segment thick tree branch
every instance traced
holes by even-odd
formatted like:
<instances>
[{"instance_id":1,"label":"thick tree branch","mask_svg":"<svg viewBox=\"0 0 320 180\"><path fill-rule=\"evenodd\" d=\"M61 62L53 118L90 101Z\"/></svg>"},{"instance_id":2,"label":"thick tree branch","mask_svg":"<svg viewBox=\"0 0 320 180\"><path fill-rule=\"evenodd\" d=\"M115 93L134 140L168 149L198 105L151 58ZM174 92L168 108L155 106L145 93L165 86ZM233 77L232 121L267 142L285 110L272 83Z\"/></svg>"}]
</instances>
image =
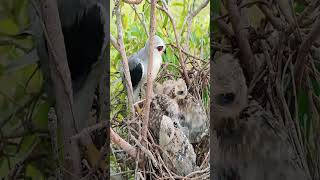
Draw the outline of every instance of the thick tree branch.
<instances>
[{"instance_id":1,"label":"thick tree branch","mask_svg":"<svg viewBox=\"0 0 320 180\"><path fill-rule=\"evenodd\" d=\"M242 20L235 0L227 0L227 5L231 21L236 37L239 49L240 49L240 62L243 69L244 70L247 82L249 84L254 74L255 70L255 59L254 57L249 43L247 31L243 25L243 20Z\"/></svg>"},{"instance_id":2,"label":"thick tree branch","mask_svg":"<svg viewBox=\"0 0 320 180\"><path fill-rule=\"evenodd\" d=\"M110 128L110 133L111 141L118 145L119 146L132 157L135 158L136 158L137 153L136 149L123 139L116 133L111 129L113 128Z\"/></svg>"},{"instance_id":3,"label":"thick tree branch","mask_svg":"<svg viewBox=\"0 0 320 180\"><path fill-rule=\"evenodd\" d=\"M148 126L150 110L150 106L152 97L153 82L152 81L153 77L152 76L153 63L154 57L153 59L154 49L154 39L156 27L156 0L151 0L151 4L150 21L150 25L149 44L149 50L148 54L149 56L149 60L147 74L147 83L146 98L146 102L144 105L144 116L142 129L141 134L142 132L142 139L144 140L147 138Z\"/></svg>"},{"instance_id":4,"label":"thick tree branch","mask_svg":"<svg viewBox=\"0 0 320 180\"><path fill-rule=\"evenodd\" d=\"M76 132L73 116L72 108L73 102L72 85L71 80L70 73L67 61L67 57L64 42L60 21L58 9L56 0L41 0L40 3L40 7L45 26L45 29L47 33L47 39L49 58L49 62L50 72L53 83L53 87L55 95L56 105L55 104L58 119L61 124L61 126L63 141L64 164L63 165L66 170L64 175L64 179L79 179L81 168L79 147L71 142L70 139Z\"/></svg>"},{"instance_id":5,"label":"thick tree branch","mask_svg":"<svg viewBox=\"0 0 320 180\"><path fill-rule=\"evenodd\" d=\"M265 4L259 4L256 6L258 6L260 10L261 10L272 25L273 27L279 31L281 31L284 27L284 25L280 18L274 16L274 14L269 10Z\"/></svg>"}]
</instances>

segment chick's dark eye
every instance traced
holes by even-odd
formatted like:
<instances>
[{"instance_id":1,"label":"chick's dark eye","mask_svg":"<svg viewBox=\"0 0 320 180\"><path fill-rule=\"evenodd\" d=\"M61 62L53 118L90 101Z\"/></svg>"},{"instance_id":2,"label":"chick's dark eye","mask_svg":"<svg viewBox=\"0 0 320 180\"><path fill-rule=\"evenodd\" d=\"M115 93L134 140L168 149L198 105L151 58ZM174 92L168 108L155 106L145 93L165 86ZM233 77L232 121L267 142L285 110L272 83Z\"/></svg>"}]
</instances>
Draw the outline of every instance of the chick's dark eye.
<instances>
[{"instance_id":1,"label":"chick's dark eye","mask_svg":"<svg viewBox=\"0 0 320 180\"><path fill-rule=\"evenodd\" d=\"M230 104L234 101L235 97L235 94L233 93L223 93L225 94L220 94L215 97L217 104L218 104L222 106L224 106Z\"/></svg>"},{"instance_id":2,"label":"chick's dark eye","mask_svg":"<svg viewBox=\"0 0 320 180\"><path fill-rule=\"evenodd\" d=\"M178 91L177 94L179 95L183 95L184 91Z\"/></svg>"},{"instance_id":3,"label":"chick's dark eye","mask_svg":"<svg viewBox=\"0 0 320 180\"><path fill-rule=\"evenodd\" d=\"M159 52L163 50L163 46L157 46L157 49Z\"/></svg>"}]
</instances>

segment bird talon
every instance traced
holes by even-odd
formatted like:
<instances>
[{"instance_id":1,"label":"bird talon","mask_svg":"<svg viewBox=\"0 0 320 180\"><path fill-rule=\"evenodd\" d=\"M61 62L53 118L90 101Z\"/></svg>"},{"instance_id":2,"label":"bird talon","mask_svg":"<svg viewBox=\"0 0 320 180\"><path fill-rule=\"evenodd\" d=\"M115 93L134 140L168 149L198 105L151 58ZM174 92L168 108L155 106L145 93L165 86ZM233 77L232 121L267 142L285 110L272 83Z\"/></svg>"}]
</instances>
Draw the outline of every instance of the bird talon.
<instances>
[{"instance_id":1,"label":"bird talon","mask_svg":"<svg viewBox=\"0 0 320 180\"><path fill-rule=\"evenodd\" d=\"M135 103L134 104L135 111L139 114L142 114L142 107L141 109L140 104L144 102L144 100L140 100L142 101L139 101Z\"/></svg>"}]
</instances>

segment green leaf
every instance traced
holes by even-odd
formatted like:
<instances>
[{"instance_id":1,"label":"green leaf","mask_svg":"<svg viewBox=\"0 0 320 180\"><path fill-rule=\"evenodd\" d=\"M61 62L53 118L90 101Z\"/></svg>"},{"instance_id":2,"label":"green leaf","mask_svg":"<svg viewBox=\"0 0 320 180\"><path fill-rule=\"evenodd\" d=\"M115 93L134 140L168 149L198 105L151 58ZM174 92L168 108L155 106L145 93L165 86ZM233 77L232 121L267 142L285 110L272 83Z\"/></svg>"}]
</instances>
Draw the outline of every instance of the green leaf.
<instances>
[{"instance_id":1,"label":"green leaf","mask_svg":"<svg viewBox=\"0 0 320 180\"><path fill-rule=\"evenodd\" d=\"M210 11L212 12L213 18L216 18L214 17L219 16L220 8L220 2L221 4L220 0L213 0L211 1L212 5L210 5ZM216 21L212 22L211 21L212 25L210 28L210 31L215 34L217 33L219 29L218 26L218 25Z\"/></svg>"},{"instance_id":2,"label":"green leaf","mask_svg":"<svg viewBox=\"0 0 320 180\"><path fill-rule=\"evenodd\" d=\"M6 74L11 72L16 71L29 65L34 64L39 60L36 50L34 50L29 53L11 62L6 66L5 71Z\"/></svg>"},{"instance_id":3,"label":"green leaf","mask_svg":"<svg viewBox=\"0 0 320 180\"><path fill-rule=\"evenodd\" d=\"M133 26L132 26L130 30L132 35L136 37L139 37L141 35L141 31L144 31L137 26L135 25Z\"/></svg>"},{"instance_id":4,"label":"green leaf","mask_svg":"<svg viewBox=\"0 0 320 180\"><path fill-rule=\"evenodd\" d=\"M37 137L36 135L27 135L29 136L25 136L23 139L23 143L22 141L21 147L19 153L23 154L27 152L28 152L28 151L32 146Z\"/></svg>"},{"instance_id":5,"label":"green leaf","mask_svg":"<svg viewBox=\"0 0 320 180\"><path fill-rule=\"evenodd\" d=\"M144 11L144 16L149 23L150 15L151 8L150 4L145 4L143 11Z\"/></svg>"},{"instance_id":6,"label":"green leaf","mask_svg":"<svg viewBox=\"0 0 320 180\"><path fill-rule=\"evenodd\" d=\"M24 97L25 93L25 88L20 84L18 84L15 89L15 95L14 96L15 100L19 101L20 99Z\"/></svg>"},{"instance_id":7,"label":"green leaf","mask_svg":"<svg viewBox=\"0 0 320 180\"><path fill-rule=\"evenodd\" d=\"M166 16L165 17L162 27L166 29L167 27L168 22L169 18L170 17Z\"/></svg>"},{"instance_id":8,"label":"green leaf","mask_svg":"<svg viewBox=\"0 0 320 180\"><path fill-rule=\"evenodd\" d=\"M43 175L40 170L35 167L31 165L28 165L26 168L26 176L30 177L32 180L42 180L44 179Z\"/></svg>"},{"instance_id":9,"label":"green leaf","mask_svg":"<svg viewBox=\"0 0 320 180\"><path fill-rule=\"evenodd\" d=\"M195 45L197 44L197 38L195 32L192 32L190 38L192 45L196 46Z\"/></svg>"},{"instance_id":10,"label":"green leaf","mask_svg":"<svg viewBox=\"0 0 320 180\"><path fill-rule=\"evenodd\" d=\"M16 8L15 7L16 20L19 25L23 27L25 27L26 26L28 22L28 18L27 9L28 1L26 0L16 0L14 5Z\"/></svg>"},{"instance_id":11,"label":"green leaf","mask_svg":"<svg viewBox=\"0 0 320 180\"><path fill-rule=\"evenodd\" d=\"M8 174L9 173L8 160L6 159L0 159L0 179L4 179Z\"/></svg>"},{"instance_id":12,"label":"green leaf","mask_svg":"<svg viewBox=\"0 0 320 180\"><path fill-rule=\"evenodd\" d=\"M312 79L312 81L311 81L314 89L315 91L315 93L318 97L320 94L320 86L318 82L316 80Z\"/></svg>"},{"instance_id":13,"label":"green leaf","mask_svg":"<svg viewBox=\"0 0 320 180\"><path fill-rule=\"evenodd\" d=\"M184 7L184 3L182 2L174 2L170 5L175 6L177 6Z\"/></svg>"},{"instance_id":14,"label":"green leaf","mask_svg":"<svg viewBox=\"0 0 320 180\"><path fill-rule=\"evenodd\" d=\"M19 31L19 26L15 23L13 19L7 18L0 20L0 33L6 34L9 35L14 35L18 33Z\"/></svg>"},{"instance_id":15,"label":"green leaf","mask_svg":"<svg viewBox=\"0 0 320 180\"><path fill-rule=\"evenodd\" d=\"M305 10L305 6L302 4L298 2L295 6L295 8L294 8L296 12L300 13L303 12L304 8Z\"/></svg>"},{"instance_id":16,"label":"green leaf","mask_svg":"<svg viewBox=\"0 0 320 180\"><path fill-rule=\"evenodd\" d=\"M128 25L128 17L124 14L121 15L122 25L124 29L126 29Z\"/></svg>"},{"instance_id":17,"label":"green leaf","mask_svg":"<svg viewBox=\"0 0 320 180\"><path fill-rule=\"evenodd\" d=\"M35 116L34 117L34 125L39 128L42 129L47 129L48 125L48 114L50 106L47 102L44 102L42 103L37 107Z\"/></svg>"}]
</instances>

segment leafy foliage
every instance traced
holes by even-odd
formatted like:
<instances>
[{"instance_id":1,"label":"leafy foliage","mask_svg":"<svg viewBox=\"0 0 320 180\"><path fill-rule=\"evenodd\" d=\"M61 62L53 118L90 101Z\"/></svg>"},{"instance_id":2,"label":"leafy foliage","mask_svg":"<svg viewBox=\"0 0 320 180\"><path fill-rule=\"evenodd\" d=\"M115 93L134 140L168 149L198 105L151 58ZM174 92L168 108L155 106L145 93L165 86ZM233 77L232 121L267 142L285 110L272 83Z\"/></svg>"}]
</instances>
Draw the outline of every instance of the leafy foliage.
<instances>
[{"instance_id":1,"label":"leafy foliage","mask_svg":"<svg viewBox=\"0 0 320 180\"><path fill-rule=\"evenodd\" d=\"M47 114L49 106L40 96L42 89L42 75L39 70L37 63L38 58L35 54L33 41L31 35L28 34L27 30L30 24L28 17L28 0L5 0L0 2L0 96L0 150L0 179L5 178L21 178L44 179L45 174L50 172L43 170L51 165L47 162L45 164L40 160L50 153L50 146L47 135ZM35 157L30 159L30 154Z\"/></svg>"}]
</instances>

